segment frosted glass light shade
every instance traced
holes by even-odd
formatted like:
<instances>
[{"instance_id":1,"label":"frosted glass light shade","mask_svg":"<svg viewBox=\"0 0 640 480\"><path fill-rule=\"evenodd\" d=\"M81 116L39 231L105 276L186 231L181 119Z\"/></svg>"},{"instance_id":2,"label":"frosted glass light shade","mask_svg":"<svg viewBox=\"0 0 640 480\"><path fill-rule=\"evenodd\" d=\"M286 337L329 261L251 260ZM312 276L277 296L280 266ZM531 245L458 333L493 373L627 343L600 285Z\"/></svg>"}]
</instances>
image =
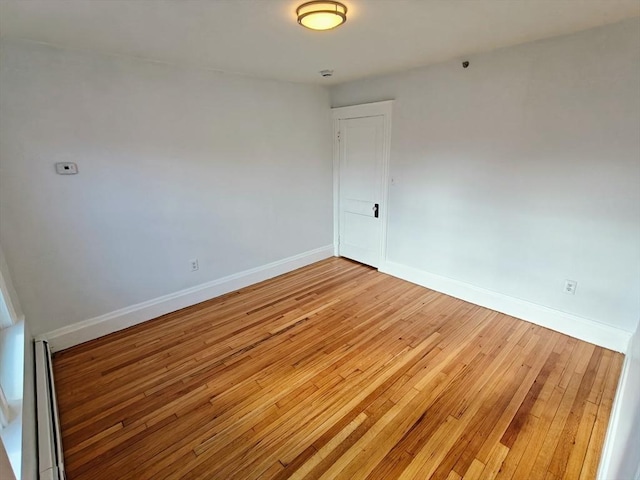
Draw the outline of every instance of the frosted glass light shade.
<instances>
[{"instance_id":1,"label":"frosted glass light shade","mask_svg":"<svg viewBox=\"0 0 640 480\"><path fill-rule=\"evenodd\" d=\"M296 11L298 18L298 23L307 28L314 30L327 30L332 29L346 22L347 7L339 2L329 1L312 1L300 5Z\"/></svg>"}]
</instances>

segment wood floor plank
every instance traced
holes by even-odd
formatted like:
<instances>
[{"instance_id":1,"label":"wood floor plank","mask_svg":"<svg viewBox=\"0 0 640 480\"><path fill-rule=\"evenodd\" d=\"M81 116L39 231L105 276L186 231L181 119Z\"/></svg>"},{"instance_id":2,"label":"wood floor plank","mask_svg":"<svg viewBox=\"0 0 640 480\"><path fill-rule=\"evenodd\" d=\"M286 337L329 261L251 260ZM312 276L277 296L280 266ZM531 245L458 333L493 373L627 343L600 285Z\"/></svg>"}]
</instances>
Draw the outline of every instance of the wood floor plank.
<instances>
[{"instance_id":1,"label":"wood floor plank","mask_svg":"<svg viewBox=\"0 0 640 480\"><path fill-rule=\"evenodd\" d=\"M602 393L598 396L601 399L587 448L587 450L580 475L580 480L592 478L593 473L597 470L601 450L604 440L606 432L609 413L610 413L622 366L623 357L620 355L614 355L611 363L610 363L605 382L602 388ZM610 412L605 414L602 412Z\"/></svg>"},{"instance_id":2,"label":"wood floor plank","mask_svg":"<svg viewBox=\"0 0 640 480\"><path fill-rule=\"evenodd\" d=\"M496 478L506 457L511 452L509 448L498 442L494 444L494 446L491 452L487 458L487 463L482 473L481 478L488 480Z\"/></svg>"},{"instance_id":3,"label":"wood floor plank","mask_svg":"<svg viewBox=\"0 0 640 480\"><path fill-rule=\"evenodd\" d=\"M622 355L466 302L411 284L346 259L332 258L53 355L68 479L289 479L497 479L595 478L596 471L623 359Z\"/></svg>"}]
</instances>

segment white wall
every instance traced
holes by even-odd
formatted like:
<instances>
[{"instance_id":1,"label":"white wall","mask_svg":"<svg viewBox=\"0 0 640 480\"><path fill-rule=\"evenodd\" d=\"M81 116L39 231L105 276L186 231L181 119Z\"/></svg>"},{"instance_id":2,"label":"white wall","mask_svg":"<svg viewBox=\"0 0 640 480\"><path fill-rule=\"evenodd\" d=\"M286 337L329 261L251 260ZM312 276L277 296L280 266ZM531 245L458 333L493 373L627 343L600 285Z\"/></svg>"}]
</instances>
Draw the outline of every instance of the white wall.
<instances>
[{"instance_id":1,"label":"white wall","mask_svg":"<svg viewBox=\"0 0 640 480\"><path fill-rule=\"evenodd\" d=\"M120 57L94 55L28 43L3 41L0 56L0 241L27 319L36 335L317 248L332 243L332 171L328 92L323 88L263 80L188 69ZM74 176L55 175L54 162L77 162L80 174ZM199 258L200 270L191 273L189 259Z\"/></svg>"},{"instance_id":2,"label":"white wall","mask_svg":"<svg viewBox=\"0 0 640 480\"><path fill-rule=\"evenodd\" d=\"M389 201L388 261L455 280L605 324L630 333L636 329L640 311L640 25L637 18L620 24L474 56L466 71L458 60L400 74L343 84L330 89L333 107L395 99L390 168L392 180ZM575 297L562 293L565 279L578 281Z\"/></svg>"}]
</instances>

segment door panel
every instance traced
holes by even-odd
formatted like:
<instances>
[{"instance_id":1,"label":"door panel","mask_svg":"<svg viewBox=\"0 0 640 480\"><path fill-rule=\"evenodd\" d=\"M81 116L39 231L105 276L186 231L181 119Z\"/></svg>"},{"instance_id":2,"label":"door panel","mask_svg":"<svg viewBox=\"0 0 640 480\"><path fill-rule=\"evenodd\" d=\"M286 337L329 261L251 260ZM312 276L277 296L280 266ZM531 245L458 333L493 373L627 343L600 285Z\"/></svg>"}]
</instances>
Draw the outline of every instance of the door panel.
<instances>
[{"instance_id":1,"label":"door panel","mask_svg":"<svg viewBox=\"0 0 640 480\"><path fill-rule=\"evenodd\" d=\"M339 151L340 159L340 234L339 253L343 256L373 266L378 266L381 252L381 219L376 217L376 204L381 203L382 193L383 131L385 118L381 115L367 117L343 119L339 121L340 143Z\"/></svg>"},{"instance_id":2,"label":"door panel","mask_svg":"<svg viewBox=\"0 0 640 480\"><path fill-rule=\"evenodd\" d=\"M374 216L375 212L371 205L371 201L355 199L351 198L349 199L345 199L345 206L344 204L345 211L360 215L372 217Z\"/></svg>"}]
</instances>

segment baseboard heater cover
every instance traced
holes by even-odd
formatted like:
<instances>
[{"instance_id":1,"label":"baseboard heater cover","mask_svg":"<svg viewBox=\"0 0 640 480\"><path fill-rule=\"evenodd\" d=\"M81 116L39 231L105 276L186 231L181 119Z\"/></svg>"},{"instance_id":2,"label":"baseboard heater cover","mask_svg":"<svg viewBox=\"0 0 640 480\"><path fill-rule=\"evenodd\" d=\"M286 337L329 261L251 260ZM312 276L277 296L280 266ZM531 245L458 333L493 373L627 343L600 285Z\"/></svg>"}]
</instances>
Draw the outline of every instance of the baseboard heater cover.
<instances>
[{"instance_id":1,"label":"baseboard heater cover","mask_svg":"<svg viewBox=\"0 0 640 480\"><path fill-rule=\"evenodd\" d=\"M65 480L64 463L59 419L51 358L51 353L48 342L39 339L35 344L35 368L38 448L38 462L39 480Z\"/></svg>"}]
</instances>

